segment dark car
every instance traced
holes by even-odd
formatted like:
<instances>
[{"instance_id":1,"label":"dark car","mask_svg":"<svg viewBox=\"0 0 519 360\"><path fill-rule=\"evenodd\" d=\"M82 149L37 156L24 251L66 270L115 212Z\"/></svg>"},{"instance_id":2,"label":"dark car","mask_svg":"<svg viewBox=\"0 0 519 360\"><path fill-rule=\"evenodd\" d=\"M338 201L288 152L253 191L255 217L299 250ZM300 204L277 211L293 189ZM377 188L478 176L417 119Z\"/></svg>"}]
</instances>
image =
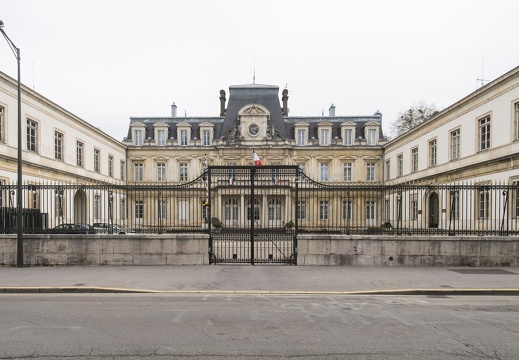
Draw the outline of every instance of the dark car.
<instances>
[{"instance_id":1,"label":"dark car","mask_svg":"<svg viewBox=\"0 0 519 360\"><path fill-rule=\"evenodd\" d=\"M96 230L91 225L87 224L61 224L51 229L51 233L60 234L95 234Z\"/></svg>"}]
</instances>

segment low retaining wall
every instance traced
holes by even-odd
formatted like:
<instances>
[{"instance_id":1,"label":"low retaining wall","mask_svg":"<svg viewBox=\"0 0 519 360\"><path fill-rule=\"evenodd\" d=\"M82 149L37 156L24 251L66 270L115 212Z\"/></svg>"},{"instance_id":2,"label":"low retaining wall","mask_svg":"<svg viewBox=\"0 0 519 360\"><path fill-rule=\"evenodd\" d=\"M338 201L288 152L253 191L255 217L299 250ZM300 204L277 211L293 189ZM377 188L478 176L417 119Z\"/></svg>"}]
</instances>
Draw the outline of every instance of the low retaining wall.
<instances>
[{"instance_id":1,"label":"low retaining wall","mask_svg":"<svg viewBox=\"0 0 519 360\"><path fill-rule=\"evenodd\" d=\"M298 240L298 250L297 265L391 266L519 266L519 237L430 237L362 236L327 235L299 235ZM24 266L83 265L200 265L209 264L208 248L208 236L203 234L174 234L170 235L109 235L24 235ZM0 235L0 266L16 266L16 235Z\"/></svg>"},{"instance_id":2,"label":"low retaining wall","mask_svg":"<svg viewBox=\"0 0 519 360\"><path fill-rule=\"evenodd\" d=\"M519 266L519 237L439 237L425 236L421 237L369 236L314 235L299 235L298 240L298 265L341 265L364 266Z\"/></svg>"},{"instance_id":3,"label":"low retaining wall","mask_svg":"<svg viewBox=\"0 0 519 360\"><path fill-rule=\"evenodd\" d=\"M209 264L208 249L208 236L200 234L173 234L168 236L160 235L147 235L143 237L134 235L43 235L24 235L24 266L81 265L198 265ZM0 265L16 266L16 236L0 236Z\"/></svg>"}]
</instances>

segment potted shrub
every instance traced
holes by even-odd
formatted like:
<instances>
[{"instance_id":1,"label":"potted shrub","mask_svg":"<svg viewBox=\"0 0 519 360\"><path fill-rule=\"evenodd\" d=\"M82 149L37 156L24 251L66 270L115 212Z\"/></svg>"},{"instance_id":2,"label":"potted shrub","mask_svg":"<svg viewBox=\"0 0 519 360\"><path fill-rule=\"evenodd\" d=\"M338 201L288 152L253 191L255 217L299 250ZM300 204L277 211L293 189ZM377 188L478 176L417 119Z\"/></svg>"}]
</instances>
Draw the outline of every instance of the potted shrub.
<instances>
[{"instance_id":1,"label":"potted shrub","mask_svg":"<svg viewBox=\"0 0 519 360\"><path fill-rule=\"evenodd\" d=\"M222 222L218 219L219 218L213 217L211 222L213 229L217 232L219 232L222 226Z\"/></svg>"}]
</instances>

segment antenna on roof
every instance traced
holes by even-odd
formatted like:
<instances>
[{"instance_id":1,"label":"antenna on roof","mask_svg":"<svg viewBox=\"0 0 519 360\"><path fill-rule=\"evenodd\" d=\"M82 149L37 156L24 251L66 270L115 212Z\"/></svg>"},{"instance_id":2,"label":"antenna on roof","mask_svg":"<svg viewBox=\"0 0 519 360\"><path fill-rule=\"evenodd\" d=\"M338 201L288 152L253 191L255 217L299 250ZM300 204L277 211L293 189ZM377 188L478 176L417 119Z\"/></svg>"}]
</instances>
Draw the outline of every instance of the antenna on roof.
<instances>
[{"instance_id":1,"label":"antenna on roof","mask_svg":"<svg viewBox=\"0 0 519 360\"><path fill-rule=\"evenodd\" d=\"M255 50L256 50L254 47L254 51L253 66L253 84L255 84Z\"/></svg>"},{"instance_id":2,"label":"antenna on roof","mask_svg":"<svg viewBox=\"0 0 519 360\"><path fill-rule=\"evenodd\" d=\"M481 78L479 78L476 80L480 82L480 87L484 86L486 84L483 82L488 82L489 80L484 79L484 59L482 56L482 69Z\"/></svg>"}]
</instances>

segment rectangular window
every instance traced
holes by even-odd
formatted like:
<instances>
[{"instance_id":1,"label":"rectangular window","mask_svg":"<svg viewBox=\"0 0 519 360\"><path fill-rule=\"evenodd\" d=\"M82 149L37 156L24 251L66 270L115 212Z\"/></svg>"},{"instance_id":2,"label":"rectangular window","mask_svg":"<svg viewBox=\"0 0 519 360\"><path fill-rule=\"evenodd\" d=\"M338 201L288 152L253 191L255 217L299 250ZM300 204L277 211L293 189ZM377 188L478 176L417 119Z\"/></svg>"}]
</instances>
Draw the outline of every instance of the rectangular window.
<instances>
[{"instance_id":1,"label":"rectangular window","mask_svg":"<svg viewBox=\"0 0 519 360\"><path fill-rule=\"evenodd\" d=\"M143 164L141 163L135 163L134 166L134 181L137 182L143 181Z\"/></svg>"},{"instance_id":2,"label":"rectangular window","mask_svg":"<svg viewBox=\"0 0 519 360\"><path fill-rule=\"evenodd\" d=\"M451 160L455 160L459 158L460 154L460 129L457 129L450 132L450 154Z\"/></svg>"},{"instance_id":3,"label":"rectangular window","mask_svg":"<svg viewBox=\"0 0 519 360\"><path fill-rule=\"evenodd\" d=\"M305 165L304 163L301 163L297 164L299 168L299 175L298 180L300 181L304 179L303 173L304 175L305 173Z\"/></svg>"},{"instance_id":4,"label":"rectangular window","mask_svg":"<svg viewBox=\"0 0 519 360\"><path fill-rule=\"evenodd\" d=\"M305 146L306 144L306 130L304 129L298 129L297 132L297 145L300 146Z\"/></svg>"},{"instance_id":5,"label":"rectangular window","mask_svg":"<svg viewBox=\"0 0 519 360\"><path fill-rule=\"evenodd\" d=\"M119 212L120 216L120 220L126 220L127 214L126 204L126 200L123 198L121 199L120 200L120 207Z\"/></svg>"},{"instance_id":6,"label":"rectangular window","mask_svg":"<svg viewBox=\"0 0 519 360\"><path fill-rule=\"evenodd\" d=\"M120 178L121 180L125 180L126 176L125 177L126 173L125 163L124 161L120 161Z\"/></svg>"},{"instance_id":7,"label":"rectangular window","mask_svg":"<svg viewBox=\"0 0 519 360\"><path fill-rule=\"evenodd\" d=\"M188 144L188 131L186 130L181 130L181 146L187 146Z\"/></svg>"},{"instance_id":8,"label":"rectangular window","mask_svg":"<svg viewBox=\"0 0 519 360\"><path fill-rule=\"evenodd\" d=\"M321 163L320 166L320 181L323 182L328 182L329 180L329 164L327 163Z\"/></svg>"},{"instance_id":9,"label":"rectangular window","mask_svg":"<svg viewBox=\"0 0 519 360\"><path fill-rule=\"evenodd\" d=\"M418 216L418 203L416 195L412 195L410 199L410 212L411 218L412 220L416 220Z\"/></svg>"},{"instance_id":10,"label":"rectangular window","mask_svg":"<svg viewBox=\"0 0 519 360\"><path fill-rule=\"evenodd\" d=\"M366 180L369 182L374 182L375 180L375 164L369 163L367 165L367 176Z\"/></svg>"},{"instance_id":11,"label":"rectangular window","mask_svg":"<svg viewBox=\"0 0 519 360\"><path fill-rule=\"evenodd\" d=\"M368 145L376 145L376 130L374 129L369 129L368 132Z\"/></svg>"},{"instance_id":12,"label":"rectangular window","mask_svg":"<svg viewBox=\"0 0 519 360\"><path fill-rule=\"evenodd\" d=\"M157 219L162 220L166 219L166 200L160 199L161 200L157 200Z\"/></svg>"},{"instance_id":13,"label":"rectangular window","mask_svg":"<svg viewBox=\"0 0 519 360\"><path fill-rule=\"evenodd\" d=\"M100 195L96 194L97 195L94 195L93 214L93 215L96 220L100 218L100 206L101 200Z\"/></svg>"},{"instance_id":14,"label":"rectangular window","mask_svg":"<svg viewBox=\"0 0 519 360\"><path fill-rule=\"evenodd\" d=\"M63 218L64 214L64 193L63 189L57 189L55 192L56 199L55 202L56 205L55 210L55 217L59 218Z\"/></svg>"},{"instance_id":15,"label":"rectangular window","mask_svg":"<svg viewBox=\"0 0 519 360\"><path fill-rule=\"evenodd\" d=\"M94 149L94 171L96 172L100 172L100 150L98 149Z\"/></svg>"},{"instance_id":16,"label":"rectangular window","mask_svg":"<svg viewBox=\"0 0 519 360\"><path fill-rule=\"evenodd\" d=\"M344 163L343 166L343 181L347 182L351 182L352 180L352 163Z\"/></svg>"},{"instance_id":17,"label":"rectangular window","mask_svg":"<svg viewBox=\"0 0 519 360\"><path fill-rule=\"evenodd\" d=\"M305 220L306 218L306 201L298 200L297 209L297 216L298 220Z\"/></svg>"},{"instance_id":18,"label":"rectangular window","mask_svg":"<svg viewBox=\"0 0 519 360\"><path fill-rule=\"evenodd\" d=\"M76 143L76 160L77 166L82 167L84 166L84 145L82 142L78 141Z\"/></svg>"},{"instance_id":19,"label":"rectangular window","mask_svg":"<svg viewBox=\"0 0 519 360\"><path fill-rule=\"evenodd\" d=\"M488 188L484 186L483 186L479 188L478 193L478 201L479 219L488 219L489 217L490 196L490 192Z\"/></svg>"},{"instance_id":20,"label":"rectangular window","mask_svg":"<svg viewBox=\"0 0 519 360\"><path fill-rule=\"evenodd\" d=\"M398 155L397 158L397 176L399 177L403 176L403 155Z\"/></svg>"},{"instance_id":21,"label":"rectangular window","mask_svg":"<svg viewBox=\"0 0 519 360\"><path fill-rule=\"evenodd\" d=\"M321 200L319 203L319 219L322 220L328 220L329 218L329 204L328 200Z\"/></svg>"},{"instance_id":22,"label":"rectangular window","mask_svg":"<svg viewBox=\"0 0 519 360\"><path fill-rule=\"evenodd\" d=\"M135 130L134 135L135 133L135 145L137 145L139 146L143 144L143 131L141 130Z\"/></svg>"},{"instance_id":23,"label":"rectangular window","mask_svg":"<svg viewBox=\"0 0 519 360\"><path fill-rule=\"evenodd\" d=\"M512 190L512 199L514 199L515 203L515 213L514 215L516 219L519 219L519 181L515 181L513 184L514 186Z\"/></svg>"},{"instance_id":24,"label":"rectangular window","mask_svg":"<svg viewBox=\"0 0 519 360\"><path fill-rule=\"evenodd\" d=\"M141 220L143 219L144 209L144 203L142 200L138 200L136 201L135 202L135 219L137 220Z\"/></svg>"},{"instance_id":25,"label":"rectangular window","mask_svg":"<svg viewBox=\"0 0 519 360\"><path fill-rule=\"evenodd\" d=\"M345 220L352 220L353 218L352 209L353 211L352 201L350 200L342 200L342 219Z\"/></svg>"},{"instance_id":26,"label":"rectangular window","mask_svg":"<svg viewBox=\"0 0 519 360\"><path fill-rule=\"evenodd\" d=\"M431 167L436 166L437 162L437 144L436 140L431 140L429 143L429 166Z\"/></svg>"},{"instance_id":27,"label":"rectangular window","mask_svg":"<svg viewBox=\"0 0 519 360\"><path fill-rule=\"evenodd\" d=\"M166 142L166 131L164 130L157 130L157 145L160 146L164 146Z\"/></svg>"},{"instance_id":28,"label":"rectangular window","mask_svg":"<svg viewBox=\"0 0 519 360\"><path fill-rule=\"evenodd\" d=\"M179 220L184 221L190 220L189 219L189 200L187 199L181 199L178 201L179 209L178 207L178 212Z\"/></svg>"},{"instance_id":29,"label":"rectangular window","mask_svg":"<svg viewBox=\"0 0 519 360\"><path fill-rule=\"evenodd\" d=\"M5 142L5 114L4 107L0 106L0 142Z\"/></svg>"},{"instance_id":30,"label":"rectangular window","mask_svg":"<svg viewBox=\"0 0 519 360\"><path fill-rule=\"evenodd\" d=\"M202 133L202 145L205 146L210 146L211 144L211 131L209 130L203 130Z\"/></svg>"},{"instance_id":31,"label":"rectangular window","mask_svg":"<svg viewBox=\"0 0 519 360\"><path fill-rule=\"evenodd\" d=\"M418 148L414 148L410 151L412 151L411 158L411 171L413 172L417 172L418 170Z\"/></svg>"},{"instance_id":32,"label":"rectangular window","mask_svg":"<svg viewBox=\"0 0 519 360\"><path fill-rule=\"evenodd\" d=\"M55 131L54 145L55 159L58 160L63 160L63 140L64 136L61 132Z\"/></svg>"},{"instance_id":33,"label":"rectangular window","mask_svg":"<svg viewBox=\"0 0 519 360\"><path fill-rule=\"evenodd\" d=\"M375 201L366 201L366 219L369 220L375 220Z\"/></svg>"},{"instance_id":34,"label":"rectangular window","mask_svg":"<svg viewBox=\"0 0 519 360\"><path fill-rule=\"evenodd\" d=\"M188 169L187 164L180 164L179 171L179 181L187 181L188 177Z\"/></svg>"},{"instance_id":35,"label":"rectangular window","mask_svg":"<svg viewBox=\"0 0 519 360\"><path fill-rule=\"evenodd\" d=\"M390 180L391 178L390 171L391 167L390 160L386 160L385 173L385 178L386 180Z\"/></svg>"},{"instance_id":36,"label":"rectangular window","mask_svg":"<svg viewBox=\"0 0 519 360\"><path fill-rule=\"evenodd\" d=\"M351 129L345 129L344 132L344 145L352 145L353 143L353 130Z\"/></svg>"},{"instance_id":37,"label":"rectangular window","mask_svg":"<svg viewBox=\"0 0 519 360\"><path fill-rule=\"evenodd\" d=\"M157 181L160 182L166 181L166 164L164 163L158 163L157 166Z\"/></svg>"},{"instance_id":38,"label":"rectangular window","mask_svg":"<svg viewBox=\"0 0 519 360\"><path fill-rule=\"evenodd\" d=\"M114 159L112 155L109 155L108 158L108 176L113 177L113 161Z\"/></svg>"},{"instance_id":39,"label":"rectangular window","mask_svg":"<svg viewBox=\"0 0 519 360\"><path fill-rule=\"evenodd\" d=\"M26 136L27 144L27 149L28 151L37 152L38 127L38 123L35 121L28 119L27 120L27 138Z\"/></svg>"},{"instance_id":40,"label":"rectangular window","mask_svg":"<svg viewBox=\"0 0 519 360\"><path fill-rule=\"evenodd\" d=\"M451 220L455 220L459 219L459 191L455 190L450 192L450 218Z\"/></svg>"},{"instance_id":41,"label":"rectangular window","mask_svg":"<svg viewBox=\"0 0 519 360\"><path fill-rule=\"evenodd\" d=\"M320 145L323 146L328 146L330 142L329 141L329 129L321 129L320 132Z\"/></svg>"},{"instance_id":42,"label":"rectangular window","mask_svg":"<svg viewBox=\"0 0 519 360\"><path fill-rule=\"evenodd\" d=\"M485 117L479 120L479 150L482 151L486 150L490 148L491 142L490 116Z\"/></svg>"}]
</instances>

